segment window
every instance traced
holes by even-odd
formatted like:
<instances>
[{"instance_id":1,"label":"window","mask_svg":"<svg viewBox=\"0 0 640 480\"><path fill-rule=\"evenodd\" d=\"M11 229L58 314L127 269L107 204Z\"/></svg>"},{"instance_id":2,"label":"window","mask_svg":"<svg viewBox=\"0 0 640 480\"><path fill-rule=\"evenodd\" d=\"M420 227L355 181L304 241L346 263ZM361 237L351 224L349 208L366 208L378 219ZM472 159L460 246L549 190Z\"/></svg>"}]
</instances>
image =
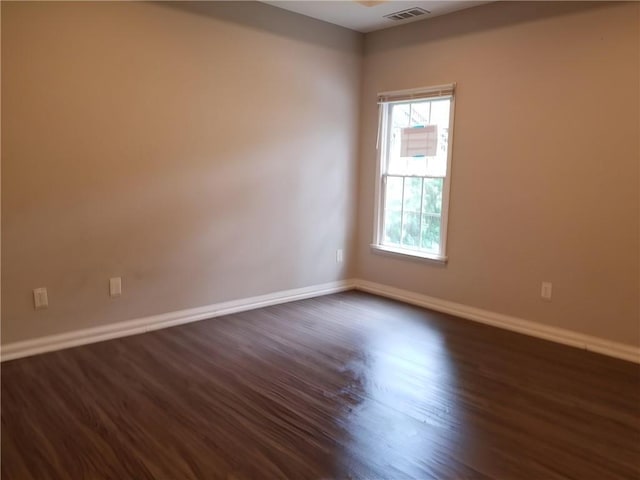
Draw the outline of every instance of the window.
<instances>
[{"instance_id":1,"label":"window","mask_svg":"<svg viewBox=\"0 0 640 480\"><path fill-rule=\"evenodd\" d=\"M379 175L376 191L377 206L373 248L380 251L407 255L446 262L446 236L454 110L454 84L422 89L383 93L378 96L380 111L379 137L378 141Z\"/></svg>"}]
</instances>

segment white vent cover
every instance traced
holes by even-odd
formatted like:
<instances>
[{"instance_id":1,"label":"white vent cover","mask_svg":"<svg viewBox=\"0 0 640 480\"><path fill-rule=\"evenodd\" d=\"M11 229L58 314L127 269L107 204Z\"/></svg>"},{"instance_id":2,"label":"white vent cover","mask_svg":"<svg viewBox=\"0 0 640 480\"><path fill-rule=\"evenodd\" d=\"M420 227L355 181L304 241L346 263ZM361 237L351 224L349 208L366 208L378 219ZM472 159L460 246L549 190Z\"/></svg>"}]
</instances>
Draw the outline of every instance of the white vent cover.
<instances>
[{"instance_id":1,"label":"white vent cover","mask_svg":"<svg viewBox=\"0 0 640 480\"><path fill-rule=\"evenodd\" d=\"M408 19L420 16L431 13L431 12L421 8L417 7L413 7L408 9L392 13L384 16L384 17L395 21L399 21Z\"/></svg>"}]
</instances>

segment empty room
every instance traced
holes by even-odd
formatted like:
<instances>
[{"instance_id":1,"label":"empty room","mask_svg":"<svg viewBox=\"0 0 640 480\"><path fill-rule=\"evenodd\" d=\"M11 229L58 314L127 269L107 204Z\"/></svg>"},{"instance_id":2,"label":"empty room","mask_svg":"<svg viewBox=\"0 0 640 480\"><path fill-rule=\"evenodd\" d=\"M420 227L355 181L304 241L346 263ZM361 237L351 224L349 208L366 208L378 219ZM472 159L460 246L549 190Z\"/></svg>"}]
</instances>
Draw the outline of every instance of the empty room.
<instances>
[{"instance_id":1,"label":"empty room","mask_svg":"<svg viewBox=\"0 0 640 480\"><path fill-rule=\"evenodd\" d=\"M382 1L176 1L73 2L1 1L1 478L5 480L90 479L230 479L640 480L640 2Z\"/></svg>"}]
</instances>

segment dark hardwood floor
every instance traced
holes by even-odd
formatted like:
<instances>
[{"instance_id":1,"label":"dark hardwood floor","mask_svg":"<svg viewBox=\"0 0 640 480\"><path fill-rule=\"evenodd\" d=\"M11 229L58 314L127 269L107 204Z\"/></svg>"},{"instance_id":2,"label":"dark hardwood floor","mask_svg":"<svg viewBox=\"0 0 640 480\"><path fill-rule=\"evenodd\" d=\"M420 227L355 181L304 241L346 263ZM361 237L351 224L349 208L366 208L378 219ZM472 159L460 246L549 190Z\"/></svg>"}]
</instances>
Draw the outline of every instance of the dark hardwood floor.
<instances>
[{"instance_id":1,"label":"dark hardwood floor","mask_svg":"<svg viewBox=\"0 0 640 480\"><path fill-rule=\"evenodd\" d=\"M640 366L469 322L362 293L349 292L252 311L145 334L2 363L2 394L1 471L3 480L54 479L333 479L640 479Z\"/></svg>"}]
</instances>

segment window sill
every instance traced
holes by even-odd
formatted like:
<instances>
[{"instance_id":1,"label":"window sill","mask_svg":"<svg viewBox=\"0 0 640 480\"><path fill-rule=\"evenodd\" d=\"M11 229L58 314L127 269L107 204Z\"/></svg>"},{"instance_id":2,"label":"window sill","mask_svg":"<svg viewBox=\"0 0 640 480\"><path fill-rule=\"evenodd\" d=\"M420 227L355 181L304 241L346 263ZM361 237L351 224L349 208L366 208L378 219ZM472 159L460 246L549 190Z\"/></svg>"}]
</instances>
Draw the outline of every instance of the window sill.
<instances>
[{"instance_id":1,"label":"window sill","mask_svg":"<svg viewBox=\"0 0 640 480\"><path fill-rule=\"evenodd\" d=\"M372 253L388 256L436 264L443 265L447 264L447 257L438 255L404 249L397 248L375 244L371 244L370 246Z\"/></svg>"}]
</instances>

